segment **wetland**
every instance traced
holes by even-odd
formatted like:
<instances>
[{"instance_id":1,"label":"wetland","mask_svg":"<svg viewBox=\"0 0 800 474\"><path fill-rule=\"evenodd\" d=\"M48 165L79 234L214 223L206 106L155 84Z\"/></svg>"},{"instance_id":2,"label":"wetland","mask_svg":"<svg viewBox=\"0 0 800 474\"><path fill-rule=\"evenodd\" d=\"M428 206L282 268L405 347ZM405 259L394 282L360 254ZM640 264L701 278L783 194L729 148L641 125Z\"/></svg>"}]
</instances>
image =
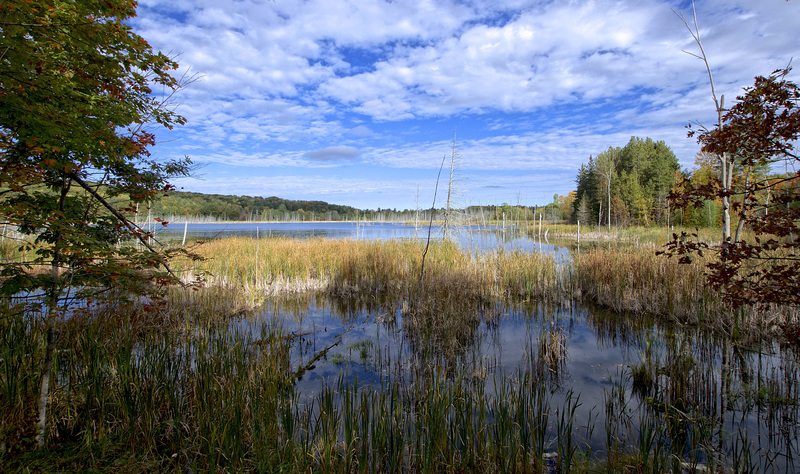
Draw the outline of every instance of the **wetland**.
<instances>
[{"instance_id":1,"label":"wetland","mask_svg":"<svg viewBox=\"0 0 800 474\"><path fill-rule=\"evenodd\" d=\"M532 233L470 228L452 242L434 238L428 244L414 226L337 224L245 224L191 229L189 241L206 239L197 249L207 259L174 263L187 282L202 275L202 285L171 289L162 305L87 305L58 328L49 430L60 469L90 465L101 471L136 465L135 470L391 472L797 472L799 390L798 348L788 344L780 329L798 318L787 308L745 308L733 314L702 282L698 267L679 265L655 254L656 245L626 242L544 242ZM37 347L44 343L35 319L4 318L1 339L4 400L30 400L36 388ZM15 456L33 435L20 428L30 414L21 403L9 406L3 433L8 466L54 466L41 455ZM159 236L162 240L182 240L183 225Z\"/></svg>"}]
</instances>

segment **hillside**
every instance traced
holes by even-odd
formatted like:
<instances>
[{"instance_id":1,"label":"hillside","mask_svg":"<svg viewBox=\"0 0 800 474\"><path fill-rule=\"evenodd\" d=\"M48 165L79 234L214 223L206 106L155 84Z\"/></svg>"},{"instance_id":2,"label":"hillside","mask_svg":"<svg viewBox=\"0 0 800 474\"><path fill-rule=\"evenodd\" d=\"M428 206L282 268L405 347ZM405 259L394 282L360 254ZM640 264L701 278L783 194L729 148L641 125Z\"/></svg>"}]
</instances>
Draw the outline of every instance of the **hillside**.
<instances>
[{"instance_id":1,"label":"hillside","mask_svg":"<svg viewBox=\"0 0 800 474\"><path fill-rule=\"evenodd\" d=\"M354 207L330 204L322 201L304 201L288 200L275 197L259 197L224 195L174 191L160 200L151 203L151 212L157 216L198 216L223 220L312 220L316 219L335 220L354 218L361 212Z\"/></svg>"}]
</instances>

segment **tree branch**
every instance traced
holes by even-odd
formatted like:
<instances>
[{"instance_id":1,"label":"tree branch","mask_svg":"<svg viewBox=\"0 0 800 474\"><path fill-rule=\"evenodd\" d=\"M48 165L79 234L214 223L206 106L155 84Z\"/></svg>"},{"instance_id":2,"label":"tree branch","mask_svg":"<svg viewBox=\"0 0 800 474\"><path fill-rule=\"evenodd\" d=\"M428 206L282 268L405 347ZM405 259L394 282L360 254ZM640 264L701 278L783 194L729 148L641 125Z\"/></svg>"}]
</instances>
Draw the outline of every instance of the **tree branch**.
<instances>
[{"instance_id":1,"label":"tree branch","mask_svg":"<svg viewBox=\"0 0 800 474\"><path fill-rule=\"evenodd\" d=\"M89 193L118 219L122 224L126 226L137 239L150 251L154 254L160 256L159 252L152 247L142 235L142 229L132 223L94 189L87 183L79 177L74 172L68 174L70 178L80 185L83 189ZM171 276L178 280L178 278L163 258L159 258L160 263Z\"/></svg>"}]
</instances>

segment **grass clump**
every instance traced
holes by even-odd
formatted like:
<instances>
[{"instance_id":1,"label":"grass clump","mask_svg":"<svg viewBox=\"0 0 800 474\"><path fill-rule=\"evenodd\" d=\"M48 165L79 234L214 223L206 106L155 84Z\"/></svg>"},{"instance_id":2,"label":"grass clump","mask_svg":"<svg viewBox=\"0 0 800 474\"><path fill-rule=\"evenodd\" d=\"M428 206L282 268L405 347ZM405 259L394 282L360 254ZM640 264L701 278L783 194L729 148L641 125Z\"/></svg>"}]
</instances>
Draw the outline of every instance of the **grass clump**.
<instances>
[{"instance_id":1,"label":"grass clump","mask_svg":"<svg viewBox=\"0 0 800 474\"><path fill-rule=\"evenodd\" d=\"M227 243L241 259L220 256L184 270L226 272L213 275L218 284L195 290L174 289L163 306L105 306L76 314L59 325L46 450L33 451L30 419L42 362L29 354L42 354L43 332L36 320L5 312L0 320L0 430L4 444L0 452L0 470L64 470L324 472L542 472L554 470L577 472L657 472L660 466L681 470L681 459L698 465L726 454L701 440L714 440L713 430L725 422L713 404L718 397L712 376L705 374L689 340L670 336L665 347L646 346L634 374L636 387L616 386L608 391L605 452L590 451L593 422L578 423L579 397L558 390L567 357L568 324L547 324L527 349L525 365L514 374L491 376L465 371L461 355L482 336L477 327L494 321L502 304L531 300L557 301L575 287L588 294L592 289L579 279L603 261L577 259L574 277L544 256L511 252L469 256L448 243L434 245L420 278L420 246L413 242L363 242L263 240ZM308 335L285 333L277 318L257 307L272 281L301 281L308 278L326 282L321 292L344 307L379 308L394 305L402 320L402 335L413 356L408 373L381 375L376 385L366 386L343 375L302 398L292 383L329 350L308 352ZM647 261L635 262L624 269L639 272L639 279L599 273L608 286L597 294L620 298L615 285L653 289L667 269L645 278ZM362 363L376 363L382 350L366 339L349 348ZM761 391L757 398L766 406L797 397L796 392ZM269 256L284 253L303 259L285 268L272 264ZM629 417L633 396L645 407L638 429ZM735 459L745 462L748 446Z\"/></svg>"},{"instance_id":2,"label":"grass clump","mask_svg":"<svg viewBox=\"0 0 800 474\"><path fill-rule=\"evenodd\" d=\"M5 442L0 457L0 469L12 471L24 468L137 472L143 470L216 472L220 471L361 472L543 472L546 466L545 452L561 449L551 438L557 422L550 415L551 392L527 372L495 381L495 394L489 394L484 384L437 369L419 368L396 379L384 378L379 387L361 385L342 377L310 398L300 399L290 382L303 362L291 359L292 345L303 345L302 339L282 332L279 323L251 318L235 293L216 288L171 295L168 306L142 314L137 307L101 308L75 316L59 326L46 448L36 451L26 440L24 414L31 411L41 360L24 361L23 353L40 353L41 328L20 316L0 319L2 362L0 409L4 415L0 423ZM567 440L572 430L558 431L566 450L562 459L574 458L579 440ZM184 319L158 313L179 312L182 306ZM202 308L216 302L213 312ZM562 414L558 423L570 423ZM369 349L365 343L355 349Z\"/></svg>"},{"instance_id":3,"label":"grass clump","mask_svg":"<svg viewBox=\"0 0 800 474\"><path fill-rule=\"evenodd\" d=\"M656 254L657 248L653 246L598 246L575 256L573 282L575 290L583 300L595 303L619 313L648 314L669 322L694 326L729 337L754 341L781 337L783 326L798 326L798 316L796 310L785 306L772 305L746 306L735 310L709 283L706 276L706 260L698 257L688 264L680 264L677 260Z\"/></svg>"},{"instance_id":4,"label":"grass clump","mask_svg":"<svg viewBox=\"0 0 800 474\"><path fill-rule=\"evenodd\" d=\"M423 274L421 274L424 243L414 240L368 241L273 238L256 239L236 237L206 242L198 250L207 260L188 264L182 270L187 274L207 274L209 283L216 283L269 294L294 289L324 290L328 293L367 299L404 297L421 292L453 293L472 299L487 299L505 295L516 298L545 298L556 299L562 273L551 257L535 253L515 252L496 252L475 257L448 241L431 242Z\"/></svg>"},{"instance_id":5,"label":"grass clump","mask_svg":"<svg viewBox=\"0 0 800 474\"><path fill-rule=\"evenodd\" d=\"M536 253L496 251L475 256L448 241L430 242L423 269L424 243L415 240L363 241L319 239L298 240L285 238L229 238L207 243L199 249L207 259L183 270L190 274L207 273L210 282L237 289L252 296L256 301L277 293L308 291L327 295L344 307L402 315L404 330L416 347L423 351L453 355L461 352L473 342L476 330L482 323L490 322L499 316L498 305L532 301L559 303L569 294L565 268L549 256Z\"/></svg>"}]
</instances>

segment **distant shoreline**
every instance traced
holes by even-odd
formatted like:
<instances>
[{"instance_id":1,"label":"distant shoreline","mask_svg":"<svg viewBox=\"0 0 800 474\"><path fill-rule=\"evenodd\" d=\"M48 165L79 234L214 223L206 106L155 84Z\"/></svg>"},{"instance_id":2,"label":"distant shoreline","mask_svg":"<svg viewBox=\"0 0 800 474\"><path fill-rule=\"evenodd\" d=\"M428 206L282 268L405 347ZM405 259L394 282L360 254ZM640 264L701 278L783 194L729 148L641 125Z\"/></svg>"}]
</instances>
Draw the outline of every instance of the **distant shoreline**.
<instances>
[{"instance_id":1,"label":"distant shoreline","mask_svg":"<svg viewBox=\"0 0 800 474\"><path fill-rule=\"evenodd\" d=\"M353 224L373 224L377 223L384 224L391 224L414 225L413 221L357 221L351 220L329 221L190 221L167 221L168 225L187 224L310 224L332 223ZM138 225L146 225L149 223L138 223ZM157 222L152 222L152 224L160 224ZM421 220L419 225L423 224ZM425 221L426 226L428 221Z\"/></svg>"}]
</instances>

